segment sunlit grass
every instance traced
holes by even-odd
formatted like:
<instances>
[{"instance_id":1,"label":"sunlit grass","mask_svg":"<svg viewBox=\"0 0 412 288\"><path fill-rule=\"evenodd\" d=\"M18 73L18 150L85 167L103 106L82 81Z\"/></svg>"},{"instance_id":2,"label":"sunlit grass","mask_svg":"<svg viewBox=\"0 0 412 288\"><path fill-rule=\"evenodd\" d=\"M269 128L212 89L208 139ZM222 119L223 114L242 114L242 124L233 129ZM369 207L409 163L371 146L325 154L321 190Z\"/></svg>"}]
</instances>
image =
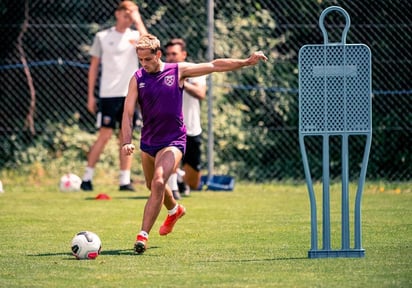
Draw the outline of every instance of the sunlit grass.
<instances>
[{"instance_id":1,"label":"sunlit grass","mask_svg":"<svg viewBox=\"0 0 412 288\"><path fill-rule=\"evenodd\" d=\"M234 192L193 192L191 197L182 199L181 203L187 207L187 215L178 222L173 233L165 237L158 236L157 231L166 214L163 210L150 236L148 249L144 255L134 255L132 249L136 234L139 230L143 209L148 193L144 186L138 185L138 193L117 192L116 181L96 181L94 193L79 192L63 193L58 191L56 181L52 179L29 180L16 177L2 180L6 191L0 198L0 287L78 287L86 285L90 287L410 287L412 283L412 193L410 183L366 183L362 205L363 243L366 253L366 258L332 259L307 259L307 253L310 247L310 219L309 202L305 184L261 184L236 183ZM102 254L94 261L77 261L70 253L70 240L79 230L90 230L96 232L102 240L103 246ZM331 186L332 208L339 206L340 186L335 184ZM109 193L113 200L94 200L97 193ZM333 212L333 221L339 221L339 213ZM331 237L339 238L339 229ZM321 184L316 184L317 191Z\"/></svg>"}]
</instances>

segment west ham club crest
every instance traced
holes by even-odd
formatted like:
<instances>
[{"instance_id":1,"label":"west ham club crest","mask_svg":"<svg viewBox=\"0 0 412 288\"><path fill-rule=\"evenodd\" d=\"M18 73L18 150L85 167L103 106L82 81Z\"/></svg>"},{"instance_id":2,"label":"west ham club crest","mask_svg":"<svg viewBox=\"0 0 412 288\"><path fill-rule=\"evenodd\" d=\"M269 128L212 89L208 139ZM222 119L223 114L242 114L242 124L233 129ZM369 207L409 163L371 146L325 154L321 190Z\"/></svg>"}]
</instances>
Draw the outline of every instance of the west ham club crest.
<instances>
[{"instance_id":1,"label":"west ham club crest","mask_svg":"<svg viewBox=\"0 0 412 288\"><path fill-rule=\"evenodd\" d=\"M166 76L164 79L164 81L167 86L171 86L173 85L175 80L175 76L173 75L168 75L170 76Z\"/></svg>"}]
</instances>

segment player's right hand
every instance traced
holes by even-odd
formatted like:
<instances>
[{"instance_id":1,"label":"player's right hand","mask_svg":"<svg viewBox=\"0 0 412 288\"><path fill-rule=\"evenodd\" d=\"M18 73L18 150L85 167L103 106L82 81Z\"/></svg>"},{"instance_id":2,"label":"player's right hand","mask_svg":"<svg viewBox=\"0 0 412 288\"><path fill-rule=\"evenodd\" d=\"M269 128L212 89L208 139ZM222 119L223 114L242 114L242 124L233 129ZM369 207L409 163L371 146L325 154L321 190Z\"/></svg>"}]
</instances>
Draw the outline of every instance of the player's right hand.
<instances>
[{"instance_id":1,"label":"player's right hand","mask_svg":"<svg viewBox=\"0 0 412 288\"><path fill-rule=\"evenodd\" d=\"M133 22L136 23L142 20L141 19L141 18L138 7L137 8L132 10L128 10L128 12Z\"/></svg>"},{"instance_id":2,"label":"player's right hand","mask_svg":"<svg viewBox=\"0 0 412 288\"><path fill-rule=\"evenodd\" d=\"M95 114L97 109L96 101L94 97L94 96L92 97L88 97L87 105L87 109L90 113Z\"/></svg>"}]
</instances>

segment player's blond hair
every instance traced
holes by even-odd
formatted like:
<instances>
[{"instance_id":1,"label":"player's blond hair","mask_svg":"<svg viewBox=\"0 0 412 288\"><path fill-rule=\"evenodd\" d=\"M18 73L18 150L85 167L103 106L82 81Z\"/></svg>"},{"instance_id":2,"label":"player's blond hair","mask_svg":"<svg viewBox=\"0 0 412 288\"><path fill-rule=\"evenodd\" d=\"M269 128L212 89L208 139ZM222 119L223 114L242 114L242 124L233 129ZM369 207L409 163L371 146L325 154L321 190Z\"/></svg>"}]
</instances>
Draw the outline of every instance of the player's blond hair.
<instances>
[{"instance_id":1,"label":"player's blond hair","mask_svg":"<svg viewBox=\"0 0 412 288\"><path fill-rule=\"evenodd\" d=\"M140 37L136 45L136 51L140 49L150 49L153 54L160 50L160 43L159 39L155 36L151 34L145 34Z\"/></svg>"}]
</instances>

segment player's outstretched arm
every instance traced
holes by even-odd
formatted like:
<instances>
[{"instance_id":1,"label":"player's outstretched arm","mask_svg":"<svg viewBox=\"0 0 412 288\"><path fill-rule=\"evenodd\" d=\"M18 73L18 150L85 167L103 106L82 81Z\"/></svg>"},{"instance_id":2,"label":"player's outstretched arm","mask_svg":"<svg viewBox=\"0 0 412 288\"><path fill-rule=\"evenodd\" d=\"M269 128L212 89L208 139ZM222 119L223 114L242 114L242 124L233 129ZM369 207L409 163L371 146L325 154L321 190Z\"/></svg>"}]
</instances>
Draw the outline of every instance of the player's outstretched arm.
<instances>
[{"instance_id":1,"label":"player's outstretched arm","mask_svg":"<svg viewBox=\"0 0 412 288\"><path fill-rule=\"evenodd\" d=\"M206 63L202 63L191 65L185 65L179 64L180 70L180 79L184 79L190 77L194 77L198 76L205 75L215 72L222 72L233 71L239 69L243 67L256 65L260 61L267 61L268 59L262 51L257 51L252 54L249 58L243 59L224 58L220 59L216 59L210 62Z\"/></svg>"},{"instance_id":2,"label":"player's outstretched arm","mask_svg":"<svg viewBox=\"0 0 412 288\"><path fill-rule=\"evenodd\" d=\"M135 147L132 143L133 120L138 94L137 86L137 82L134 76L132 76L129 82L128 93L125 100L124 108L123 112L121 129L122 137L122 152L128 155L133 154Z\"/></svg>"}]
</instances>

